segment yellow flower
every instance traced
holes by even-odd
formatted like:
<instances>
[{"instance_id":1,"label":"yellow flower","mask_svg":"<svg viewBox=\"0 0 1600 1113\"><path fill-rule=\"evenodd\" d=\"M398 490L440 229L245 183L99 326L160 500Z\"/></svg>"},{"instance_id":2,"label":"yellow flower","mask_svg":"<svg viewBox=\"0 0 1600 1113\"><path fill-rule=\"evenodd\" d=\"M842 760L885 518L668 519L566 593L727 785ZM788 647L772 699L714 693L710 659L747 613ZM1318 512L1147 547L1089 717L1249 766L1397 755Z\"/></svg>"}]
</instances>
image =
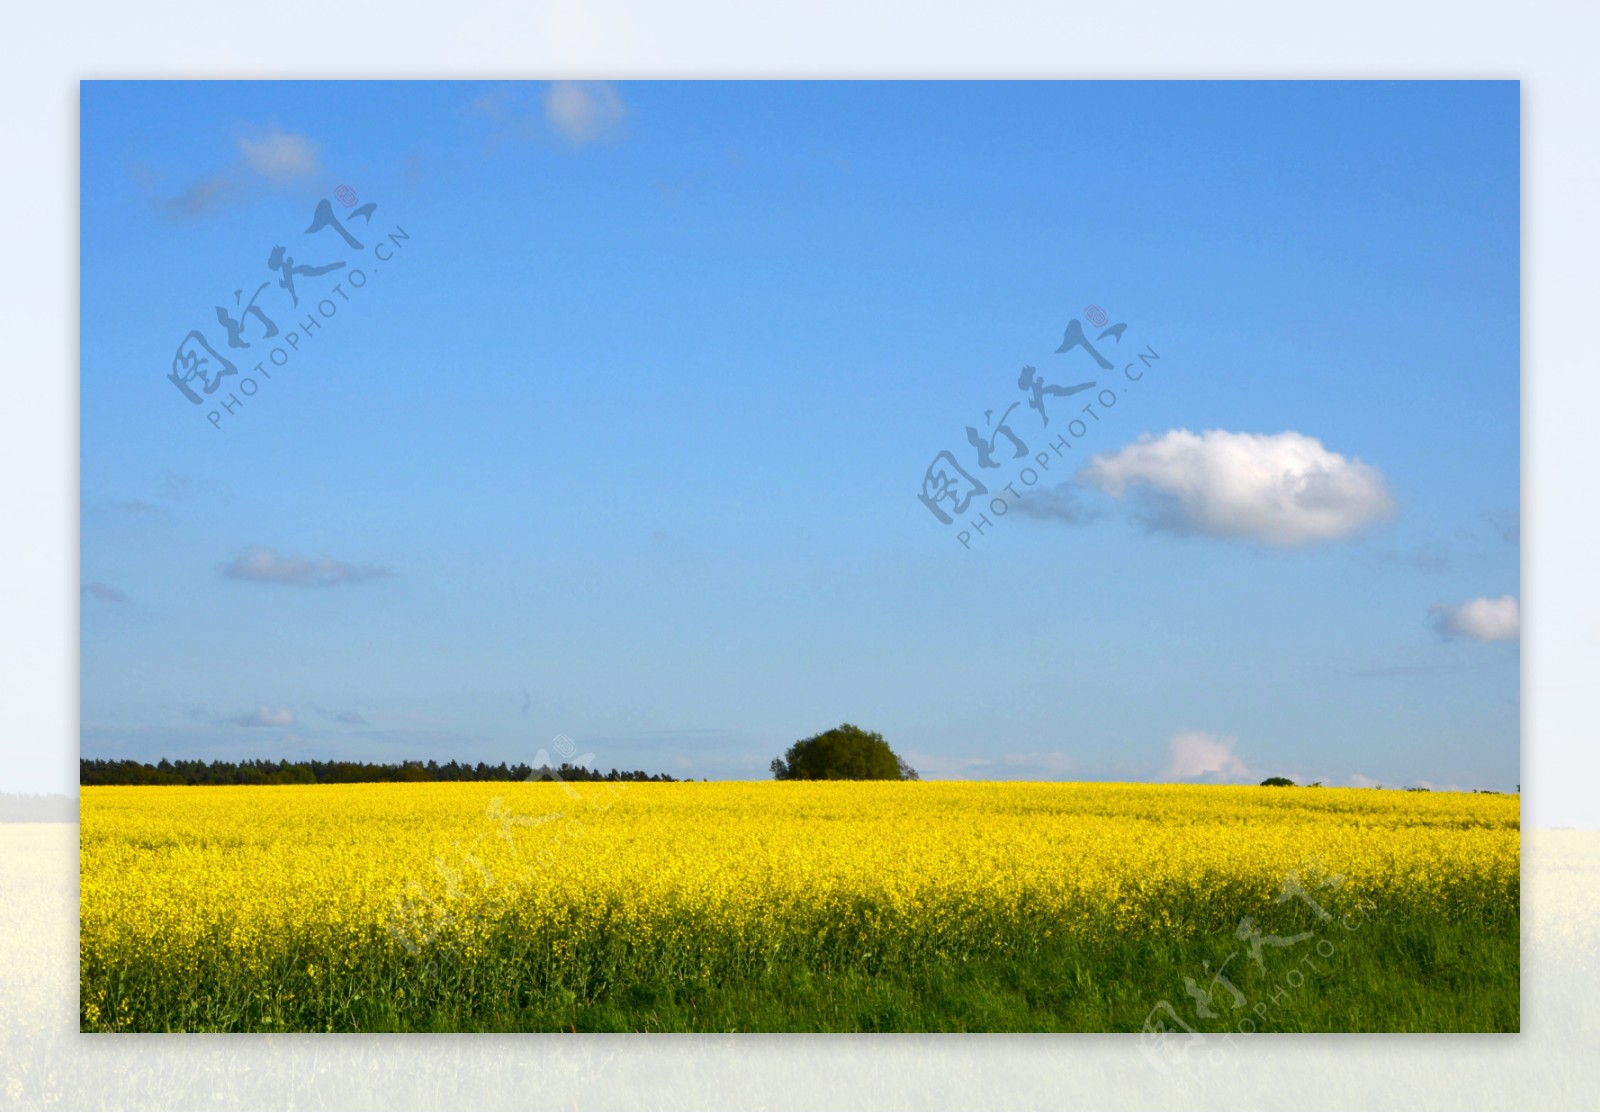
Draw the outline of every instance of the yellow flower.
<instances>
[{"instance_id":1,"label":"yellow flower","mask_svg":"<svg viewBox=\"0 0 1600 1113\"><path fill-rule=\"evenodd\" d=\"M152 985L198 986L204 999L227 999L226 985L248 978L302 1009L365 972L390 964L393 997L416 1000L422 971L453 985L474 966L514 953L523 973L551 985L579 984L599 962L625 962L714 976L776 959L836 970L859 963L958 961L987 952L1021 953L1043 939L1110 934L1181 938L1231 931L1243 914L1269 925L1293 914L1319 924L1317 909L1355 924L1399 907L1466 922L1496 908L1518 915L1520 823L1516 796L1116 784L744 782L602 785L433 783L239 787L85 787L81 794L80 962L86 1002L115 1000L118 1027L166 1027L147 994L104 996L146 974ZM103 1008L88 1003L84 1021L98 1024Z\"/></svg>"}]
</instances>

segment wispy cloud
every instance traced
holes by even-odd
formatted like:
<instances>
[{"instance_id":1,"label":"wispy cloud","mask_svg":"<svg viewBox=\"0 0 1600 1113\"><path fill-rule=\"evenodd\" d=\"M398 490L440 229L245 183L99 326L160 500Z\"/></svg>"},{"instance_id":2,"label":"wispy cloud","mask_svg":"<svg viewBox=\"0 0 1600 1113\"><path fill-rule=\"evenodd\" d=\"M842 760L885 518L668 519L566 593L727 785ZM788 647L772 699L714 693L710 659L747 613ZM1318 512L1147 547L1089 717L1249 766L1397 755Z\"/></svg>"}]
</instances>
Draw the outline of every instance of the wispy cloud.
<instances>
[{"instance_id":1,"label":"wispy cloud","mask_svg":"<svg viewBox=\"0 0 1600 1113\"><path fill-rule=\"evenodd\" d=\"M258 140L239 138L236 142L245 164L252 172L275 183L281 183L315 174L318 166L318 146L304 135L288 133L274 127Z\"/></svg>"},{"instance_id":2,"label":"wispy cloud","mask_svg":"<svg viewBox=\"0 0 1600 1113\"><path fill-rule=\"evenodd\" d=\"M169 220L178 221L198 219L215 214L237 203L247 195L246 183L234 169L195 181L175 196L154 199L153 204L157 211Z\"/></svg>"},{"instance_id":3,"label":"wispy cloud","mask_svg":"<svg viewBox=\"0 0 1600 1113\"><path fill-rule=\"evenodd\" d=\"M116 515L150 520L169 515L174 508L196 499L203 494L217 495L221 492L212 481L167 471L161 474L148 492L153 498L99 496L82 498L81 504L85 513Z\"/></svg>"},{"instance_id":4,"label":"wispy cloud","mask_svg":"<svg viewBox=\"0 0 1600 1113\"><path fill-rule=\"evenodd\" d=\"M392 575L390 568L371 564L353 564L325 556L312 560L296 555L281 555L271 548L251 545L233 560L221 566L222 574L228 578L299 587L328 587L356 583Z\"/></svg>"},{"instance_id":5,"label":"wispy cloud","mask_svg":"<svg viewBox=\"0 0 1600 1113\"><path fill-rule=\"evenodd\" d=\"M1520 638L1520 607L1516 597L1508 594L1497 598L1478 597L1459 604L1437 603L1429 609L1430 620L1438 633L1445 638L1463 638L1482 641L1511 641Z\"/></svg>"},{"instance_id":6,"label":"wispy cloud","mask_svg":"<svg viewBox=\"0 0 1600 1113\"><path fill-rule=\"evenodd\" d=\"M1052 488L1030 491L1017 500L1007 499L1012 508L1020 517L1069 525L1084 525L1104 516L1104 510L1087 505L1081 495L1070 484L1062 484Z\"/></svg>"},{"instance_id":7,"label":"wispy cloud","mask_svg":"<svg viewBox=\"0 0 1600 1113\"><path fill-rule=\"evenodd\" d=\"M356 725L366 725L367 721L360 713L353 711L334 711L318 706L313 705L311 710L337 723Z\"/></svg>"},{"instance_id":8,"label":"wispy cloud","mask_svg":"<svg viewBox=\"0 0 1600 1113\"><path fill-rule=\"evenodd\" d=\"M120 604L127 601L126 595L118 589L101 582L92 582L81 586L79 598L90 597L103 602Z\"/></svg>"},{"instance_id":9,"label":"wispy cloud","mask_svg":"<svg viewBox=\"0 0 1600 1113\"><path fill-rule=\"evenodd\" d=\"M1152 528L1176 533L1251 540L1270 546L1294 546L1349 538L1396 511L1380 470L1325 448L1317 439L1292 431L1269 435L1210 430L1199 434L1177 428L1158 437L1147 434L1117 452L1097 455L1079 472L1076 480L1118 499L1129 498Z\"/></svg>"},{"instance_id":10,"label":"wispy cloud","mask_svg":"<svg viewBox=\"0 0 1600 1113\"><path fill-rule=\"evenodd\" d=\"M571 142L581 144L593 142L620 134L626 114L626 109L619 93L610 83L559 81L551 84L544 94L543 103L546 120L555 131Z\"/></svg>"},{"instance_id":11,"label":"wispy cloud","mask_svg":"<svg viewBox=\"0 0 1600 1113\"><path fill-rule=\"evenodd\" d=\"M273 127L255 137L235 137L235 159L218 172L198 179L175 195L153 199L155 209L170 220L188 220L206 217L246 200L261 186L282 186L306 179L319 172L318 146L306 136Z\"/></svg>"},{"instance_id":12,"label":"wispy cloud","mask_svg":"<svg viewBox=\"0 0 1600 1113\"><path fill-rule=\"evenodd\" d=\"M571 144L582 145L619 138L624 132L627 109L620 92L609 83L592 81L557 81L546 86L536 105L530 103L525 86L501 85L476 97L470 104L470 112L490 122L490 148L504 142L529 141L553 135Z\"/></svg>"},{"instance_id":13,"label":"wispy cloud","mask_svg":"<svg viewBox=\"0 0 1600 1113\"><path fill-rule=\"evenodd\" d=\"M295 724L295 715L290 709L260 704L252 711L221 720L222 723L243 727L288 727Z\"/></svg>"}]
</instances>

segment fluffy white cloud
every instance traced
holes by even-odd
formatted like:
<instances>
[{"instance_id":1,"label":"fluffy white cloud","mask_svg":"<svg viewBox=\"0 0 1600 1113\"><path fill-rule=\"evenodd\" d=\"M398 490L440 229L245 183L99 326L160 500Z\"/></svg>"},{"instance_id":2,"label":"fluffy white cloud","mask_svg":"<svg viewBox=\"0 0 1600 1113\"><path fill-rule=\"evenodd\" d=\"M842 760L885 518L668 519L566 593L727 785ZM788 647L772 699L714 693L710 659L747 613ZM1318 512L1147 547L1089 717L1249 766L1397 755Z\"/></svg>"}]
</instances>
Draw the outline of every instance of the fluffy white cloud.
<instances>
[{"instance_id":1,"label":"fluffy white cloud","mask_svg":"<svg viewBox=\"0 0 1600 1113\"><path fill-rule=\"evenodd\" d=\"M544 108L547 121L563 136L576 143L592 142L615 133L621 126L626 110L620 95L609 83L560 81L551 84L544 97Z\"/></svg>"},{"instance_id":2,"label":"fluffy white cloud","mask_svg":"<svg viewBox=\"0 0 1600 1113\"><path fill-rule=\"evenodd\" d=\"M247 167L256 174L276 183L310 175L316 171L318 146L304 135L287 133L275 128L259 140L237 139L236 143Z\"/></svg>"},{"instance_id":3,"label":"fluffy white cloud","mask_svg":"<svg viewBox=\"0 0 1600 1113\"><path fill-rule=\"evenodd\" d=\"M1508 594L1497 598L1477 597L1460 604L1436 604L1430 608L1430 616L1436 630L1444 637L1460 637L1483 641L1516 640L1520 637L1520 607L1516 597Z\"/></svg>"},{"instance_id":4,"label":"fluffy white cloud","mask_svg":"<svg viewBox=\"0 0 1600 1113\"><path fill-rule=\"evenodd\" d=\"M232 561L222 566L222 573L229 578L304 587L325 587L351 583L391 575L389 568L368 564L356 565L325 557L312 561L298 555L290 556L281 555L272 549L261 546L250 546Z\"/></svg>"},{"instance_id":5,"label":"fluffy white cloud","mask_svg":"<svg viewBox=\"0 0 1600 1113\"><path fill-rule=\"evenodd\" d=\"M1209 430L1199 434L1178 428L1158 437L1147 434L1117 452L1095 455L1076 479L1119 500L1128 495L1140 505L1152 527L1224 538L1250 538L1267 545L1290 546L1352 537L1371 523L1392 516L1396 508L1379 469L1327 449L1315 438L1291 431L1268 435Z\"/></svg>"},{"instance_id":6,"label":"fluffy white cloud","mask_svg":"<svg viewBox=\"0 0 1600 1113\"><path fill-rule=\"evenodd\" d=\"M1221 779L1249 778L1250 774L1247 765L1236 753L1237 739L1195 731L1181 731L1170 738L1170 761L1163 774L1165 780L1184 780L1213 774Z\"/></svg>"}]
</instances>

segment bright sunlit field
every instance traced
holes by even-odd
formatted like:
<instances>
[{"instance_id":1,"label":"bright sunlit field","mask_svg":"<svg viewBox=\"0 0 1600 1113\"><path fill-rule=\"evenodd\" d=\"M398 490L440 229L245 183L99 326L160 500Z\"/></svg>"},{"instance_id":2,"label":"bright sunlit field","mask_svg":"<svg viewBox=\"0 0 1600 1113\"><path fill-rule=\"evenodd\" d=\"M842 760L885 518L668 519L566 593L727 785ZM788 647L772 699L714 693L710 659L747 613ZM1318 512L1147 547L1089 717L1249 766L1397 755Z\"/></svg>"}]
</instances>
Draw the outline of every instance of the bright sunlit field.
<instances>
[{"instance_id":1,"label":"bright sunlit field","mask_svg":"<svg viewBox=\"0 0 1600 1113\"><path fill-rule=\"evenodd\" d=\"M81 1027L87 1031L659 1030L842 1031L1513 1031L1518 1028L1519 804L1516 796L1314 788L939 782L436 784L85 788L81 797Z\"/></svg>"}]
</instances>

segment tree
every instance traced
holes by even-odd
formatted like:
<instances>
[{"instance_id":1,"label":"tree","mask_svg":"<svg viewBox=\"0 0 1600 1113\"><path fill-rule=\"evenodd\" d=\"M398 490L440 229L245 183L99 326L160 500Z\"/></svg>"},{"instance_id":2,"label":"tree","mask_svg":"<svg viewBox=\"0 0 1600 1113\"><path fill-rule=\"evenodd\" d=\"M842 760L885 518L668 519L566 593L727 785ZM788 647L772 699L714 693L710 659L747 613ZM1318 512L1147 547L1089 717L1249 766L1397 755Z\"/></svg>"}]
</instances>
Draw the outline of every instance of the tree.
<instances>
[{"instance_id":1,"label":"tree","mask_svg":"<svg viewBox=\"0 0 1600 1113\"><path fill-rule=\"evenodd\" d=\"M1279 776L1272 776L1261 782L1262 786L1281 787L1295 787L1295 782L1287 778Z\"/></svg>"},{"instance_id":2,"label":"tree","mask_svg":"<svg viewBox=\"0 0 1600 1113\"><path fill-rule=\"evenodd\" d=\"M895 754L881 735L846 723L836 728L796 742L783 756L772 761L770 768L777 780L917 780L916 771Z\"/></svg>"}]
</instances>

